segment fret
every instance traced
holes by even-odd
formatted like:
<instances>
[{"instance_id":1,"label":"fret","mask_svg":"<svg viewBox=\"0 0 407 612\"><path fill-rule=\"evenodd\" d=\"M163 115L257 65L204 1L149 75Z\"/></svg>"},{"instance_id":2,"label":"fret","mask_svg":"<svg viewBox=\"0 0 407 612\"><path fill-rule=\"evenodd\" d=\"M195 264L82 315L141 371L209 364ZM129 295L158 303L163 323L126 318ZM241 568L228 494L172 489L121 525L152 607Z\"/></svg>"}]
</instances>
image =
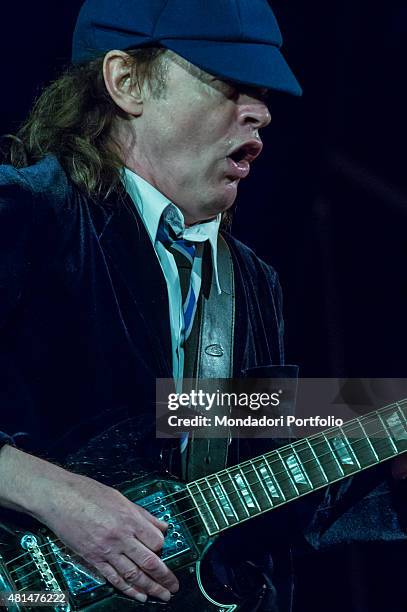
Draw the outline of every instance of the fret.
<instances>
[{"instance_id":1,"label":"fret","mask_svg":"<svg viewBox=\"0 0 407 612\"><path fill-rule=\"evenodd\" d=\"M264 491L266 497L268 501L270 507L274 507L274 502L271 495L270 496L271 491L277 492L274 486L271 484L271 489L269 493L269 487L265 485L266 480L271 478L267 475L267 471L263 463L260 458L260 464L258 468L257 468L255 463L256 459L250 461L253 466L253 469ZM256 460L259 461L259 459ZM277 496L278 498L278 493Z\"/></svg>"},{"instance_id":2,"label":"fret","mask_svg":"<svg viewBox=\"0 0 407 612\"><path fill-rule=\"evenodd\" d=\"M327 482L331 482L343 476L343 471L324 434L320 433L310 437L309 440L309 445L313 450L319 464L322 468L327 479Z\"/></svg>"},{"instance_id":3,"label":"fret","mask_svg":"<svg viewBox=\"0 0 407 612\"><path fill-rule=\"evenodd\" d=\"M346 437L350 449L357 463L358 468L361 469L377 463L377 458L368 438L362 426L359 418L344 425L342 429L343 432Z\"/></svg>"},{"instance_id":4,"label":"fret","mask_svg":"<svg viewBox=\"0 0 407 612\"><path fill-rule=\"evenodd\" d=\"M222 481L224 486L228 491L230 500L233 495L234 503L234 507L238 515L240 521L251 516L250 512L249 512L242 496L233 478L228 469L220 474L224 474L227 479ZM232 491L229 490L231 485Z\"/></svg>"},{"instance_id":5,"label":"fret","mask_svg":"<svg viewBox=\"0 0 407 612\"><path fill-rule=\"evenodd\" d=\"M283 457L278 449L276 449L276 452L284 468L284 470L288 477L288 481L292 486L294 490L297 495L299 494L299 491L295 481L285 462ZM281 485L281 480L280 483Z\"/></svg>"},{"instance_id":6,"label":"fret","mask_svg":"<svg viewBox=\"0 0 407 612\"><path fill-rule=\"evenodd\" d=\"M306 438L297 441L292 445L300 461L301 461L302 469L306 471L306 475L312 489L319 487L329 482L328 478L313 448L308 438Z\"/></svg>"},{"instance_id":7,"label":"fret","mask_svg":"<svg viewBox=\"0 0 407 612\"><path fill-rule=\"evenodd\" d=\"M379 413L376 412L363 418L363 426L375 450L380 461L388 458L394 456L394 445L392 440L388 433Z\"/></svg>"},{"instance_id":8,"label":"fret","mask_svg":"<svg viewBox=\"0 0 407 612\"><path fill-rule=\"evenodd\" d=\"M401 416L401 420L405 422L406 426L407 424L407 418L403 411L403 407L401 406L401 402L396 402L396 405L399 412Z\"/></svg>"},{"instance_id":9,"label":"fret","mask_svg":"<svg viewBox=\"0 0 407 612\"><path fill-rule=\"evenodd\" d=\"M239 520L239 518L233 507L226 490L218 474L214 474L215 479L216 477L217 483L212 487L217 495L224 510L224 512L227 517L229 522L232 520L233 523Z\"/></svg>"},{"instance_id":10,"label":"fret","mask_svg":"<svg viewBox=\"0 0 407 612\"><path fill-rule=\"evenodd\" d=\"M357 462L356 463L357 468L361 469L361 465L358 458L355 453L353 448L349 440L342 427L338 427L341 432L345 442L346 447L347 447L351 454L353 458L354 462L351 463ZM348 464L345 465L350 465L350 463ZM353 428L353 424L352 422L352 426Z\"/></svg>"},{"instance_id":11,"label":"fret","mask_svg":"<svg viewBox=\"0 0 407 612\"><path fill-rule=\"evenodd\" d=\"M305 478L310 489L311 490L315 489L308 475L307 468L305 468L303 463L300 458L294 445L291 445L291 447L294 452L295 458L296 458L296 462ZM301 481L299 481L300 484L304 484L301 479Z\"/></svg>"},{"instance_id":12,"label":"fret","mask_svg":"<svg viewBox=\"0 0 407 612\"><path fill-rule=\"evenodd\" d=\"M387 409L388 414L386 415L383 411L383 415L386 421L386 423L394 441L397 446L397 442L407 438L407 432L401 419L397 407L395 409L392 407Z\"/></svg>"},{"instance_id":13,"label":"fret","mask_svg":"<svg viewBox=\"0 0 407 612\"><path fill-rule=\"evenodd\" d=\"M244 499L248 505L249 508L256 508L255 513L260 512L261 510L260 506L254 493L242 469L236 474L235 479L237 485L240 489L242 493Z\"/></svg>"},{"instance_id":14,"label":"fret","mask_svg":"<svg viewBox=\"0 0 407 612\"><path fill-rule=\"evenodd\" d=\"M250 495L246 488L241 476L238 468L229 468L228 470L231 481L232 481L238 495L243 507L246 511L247 517L252 516L256 513L256 508Z\"/></svg>"},{"instance_id":15,"label":"fret","mask_svg":"<svg viewBox=\"0 0 407 612\"><path fill-rule=\"evenodd\" d=\"M241 504L244 509L246 517L247 516L251 516L251 514L244 499L241 491L239 487L237 486L236 481L233 477L229 470L228 469L228 473L230 480L234 487L237 495Z\"/></svg>"},{"instance_id":16,"label":"fret","mask_svg":"<svg viewBox=\"0 0 407 612\"><path fill-rule=\"evenodd\" d=\"M206 503L211 511L218 525L218 529L222 529L229 526L228 520L224 512L221 504L213 492L212 487L207 477L205 477L204 481L206 485L202 493Z\"/></svg>"},{"instance_id":17,"label":"fret","mask_svg":"<svg viewBox=\"0 0 407 612\"><path fill-rule=\"evenodd\" d=\"M317 471L315 475L316 479L315 487L329 482L329 479L325 470L324 469L322 464L318 458L308 438L307 438L302 442L306 444L306 448L304 450L306 458L303 462L303 464L307 463L312 468L314 464L317 468ZM320 475L324 479L320 483ZM304 452L299 449L297 452ZM309 450L311 455L309 457ZM301 442L298 444L301 445Z\"/></svg>"},{"instance_id":18,"label":"fret","mask_svg":"<svg viewBox=\"0 0 407 612\"><path fill-rule=\"evenodd\" d=\"M253 462L250 460L246 463L241 468L246 480L250 485L250 487L257 501L260 510L262 511L269 510L273 505L268 496L264 485L261 481L256 470Z\"/></svg>"},{"instance_id":19,"label":"fret","mask_svg":"<svg viewBox=\"0 0 407 612\"><path fill-rule=\"evenodd\" d=\"M214 535L227 528L308 493L325 486L407 450L407 417L405 412L407 400L402 400L372 413L345 423L342 427L336 427L285 446L187 485L187 489L209 535Z\"/></svg>"},{"instance_id":20,"label":"fret","mask_svg":"<svg viewBox=\"0 0 407 612\"><path fill-rule=\"evenodd\" d=\"M363 433L367 440L373 454L375 461L372 463L376 462L379 462L379 457L366 431L365 427L364 427L361 419L358 419L358 422L361 428Z\"/></svg>"},{"instance_id":21,"label":"fret","mask_svg":"<svg viewBox=\"0 0 407 612\"><path fill-rule=\"evenodd\" d=\"M272 471L275 481L278 485L281 492L283 492L285 499L288 500L292 499L298 496L298 490L292 478L284 461L276 449L273 453L273 460L268 462L270 470Z\"/></svg>"},{"instance_id":22,"label":"fret","mask_svg":"<svg viewBox=\"0 0 407 612\"><path fill-rule=\"evenodd\" d=\"M379 418L387 434L387 436L390 441L394 451L393 454L397 454L398 452L398 450L396 444L395 444L391 434L385 422L380 413L381 412L377 412Z\"/></svg>"},{"instance_id":23,"label":"fret","mask_svg":"<svg viewBox=\"0 0 407 612\"><path fill-rule=\"evenodd\" d=\"M272 469L270 462L267 458L266 455L262 455L266 461L267 471L270 473L272 482L274 486L274 487L283 501L287 501L287 498L284 493ZM275 455L275 451L269 454Z\"/></svg>"},{"instance_id":24,"label":"fret","mask_svg":"<svg viewBox=\"0 0 407 612\"><path fill-rule=\"evenodd\" d=\"M212 479L215 481L210 482L206 476L205 480L208 486L205 493L206 500L208 504L214 504L213 512L216 518L216 516L220 515L220 521L218 518L219 527L222 528L229 525L228 519L223 507L223 504L218 494L216 490L216 479ZM208 500L210 495L212 499ZM223 497L222 493L220 493L220 496Z\"/></svg>"},{"instance_id":25,"label":"fret","mask_svg":"<svg viewBox=\"0 0 407 612\"><path fill-rule=\"evenodd\" d=\"M334 432L329 432L329 434L324 436L329 446L332 451L332 455L337 464L340 468L343 476L349 475L359 470L360 466L359 462L355 455L347 437L341 428L337 428Z\"/></svg>"},{"instance_id":26,"label":"fret","mask_svg":"<svg viewBox=\"0 0 407 612\"><path fill-rule=\"evenodd\" d=\"M387 416L383 410L382 411L385 420L390 434L397 449L397 452L401 452L407 449L407 431L402 420L401 419L399 413L398 406L395 407L391 406L386 409L387 412L392 411Z\"/></svg>"},{"instance_id":27,"label":"fret","mask_svg":"<svg viewBox=\"0 0 407 612\"><path fill-rule=\"evenodd\" d=\"M275 478L269 462L265 455L261 455L259 459L264 459L264 465L261 465L260 470L261 475L264 477L264 481L273 498L275 505L278 501L282 502L286 502L286 498L277 481Z\"/></svg>"},{"instance_id":28,"label":"fret","mask_svg":"<svg viewBox=\"0 0 407 612\"><path fill-rule=\"evenodd\" d=\"M288 470L298 494L312 491L314 488L300 459L295 449L294 445L289 445L291 446L278 450L279 454Z\"/></svg>"},{"instance_id":29,"label":"fret","mask_svg":"<svg viewBox=\"0 0 407 612\"><path fill-rule=\"evenodd\" d=\"M407 436L407 419L405 414L404 414L402 406L401 407L400 402L396 402L396 407L397 405L398 412L401 416L401 423L404 423L403 427L406 434ZM401 450L407 450L407 444L404 436L404 444Z\"/></svg>"},{"instance_id":30,"label":"fret","mask_svg":"<svg viewBox=\"0 0 407 612\"><path fill-rule=\"evenodd\" d=\"M199 485L197 481L187 484L187 488L199 514L209 535L213 535L219 530L219 526L214 516L203 495ZM198 497L198 501L195 497L196 494ZM196 492L192 491L195 487Z\"/></svg>"},{"instance_id":31,"label":"fret","mask_svg":"<svg viewBox=\"0 0 407 612\"><path fill-rule=\"evenodd\" d=\"M238 492L239 492L240 498L245 508L246 508L250 517L253 513L253 511L256 507L252 499L248 490L246 489L245 484L241 476L239 468L235 468L230 470L231 478L235 485Z\"/></svg>"}]
</instances>

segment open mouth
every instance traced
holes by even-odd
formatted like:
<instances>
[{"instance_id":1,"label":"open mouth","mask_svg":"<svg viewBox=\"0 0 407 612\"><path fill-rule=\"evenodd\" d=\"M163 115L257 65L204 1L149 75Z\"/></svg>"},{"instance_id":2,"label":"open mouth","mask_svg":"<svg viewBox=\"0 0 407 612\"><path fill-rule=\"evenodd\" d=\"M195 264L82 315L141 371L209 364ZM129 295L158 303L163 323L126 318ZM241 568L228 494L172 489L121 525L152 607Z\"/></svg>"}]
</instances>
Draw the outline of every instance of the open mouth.
<instances>
[{"instance_id":1,"label":"open mouth","mask_svg":"<svg viewBox=\"0 0 407 612\"><path fill-rule=\"evenodd\" d=\"M238 164L243 161L246 161L247 153L246 148L243 146L233 152L228 156L231 160L237 164Z\"/></svg>"},{"instance_id":2,"label":"open mouth","mask_svg":"<svg viewBox=\"0 0 407 612\"><path fill-rule=\"evenodd\" d=\"M262 150L262 145L261 141L257 139L253 139L242 144L234 149L227 157L231 174L234 179L239 178L244 178L250 173L250 163L256 159Z\"/></svg>"},{"instance_id":3,"label":"open mouth","mask_svg":"<svg viewBox=\"0 0 407 612\"><path fill-rule=\"evenodd\" d=\"M236 163L240 163L244 161L250 163L258 157L262 150L263 146L261 140L257 139L253 139L243 143L232 150L228 157Z\"/></svg>"}]
</instances>

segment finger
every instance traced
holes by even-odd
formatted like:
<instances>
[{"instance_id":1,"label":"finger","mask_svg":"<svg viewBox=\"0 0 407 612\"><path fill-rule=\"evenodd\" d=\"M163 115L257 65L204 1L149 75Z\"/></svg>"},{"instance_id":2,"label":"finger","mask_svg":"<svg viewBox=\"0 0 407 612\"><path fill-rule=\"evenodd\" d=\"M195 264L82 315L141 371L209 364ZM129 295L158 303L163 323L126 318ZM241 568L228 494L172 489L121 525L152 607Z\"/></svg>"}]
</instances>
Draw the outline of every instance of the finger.
<instances>
[{"instance_id":1,"label":"finger","mask_svg":"<svg viewBox=\"0 0 407 612\"><path fill-rule=\"evenodd\" d=\"M105 578L117 589L125 594L125 595L135 599L140 602L145 603L147 599L147 595L143 592L139 590L132 585L126 582L122 576L117 572L115 568L108 563L104 562L99 562L101 563L95 564L95 568L99 571L101 575Z\"/></svg>"},{"instance_id":2,"label":"finger","mask_svg":"<svg viewBox=\"0 0 407 612\"><path fill-rule=\"evenodd\" d=\"M156 582L149 576L132 560L125 555L113 555L110 561L125 582L133 587L137 590L144 592L153 597L158 598L166 602L170 601L171 595L169 590Z\"/></svg>"},{"instance_id":3,"label":"finger","mask_svg":"<svg viewBox=\"0 0 407 612\"><path fill-rule=\"evenodd\" d=\"M139 515L134 523L133 528L135 537L153 552L157 553L161 551L164 543L164 536L163 531L158 528L149 520L144 515L139 514Z\"/></svg>"},{"instance_id":4,"label":"finger","mask_svg":"<svg viewBox=\"0 0 407 612\"><path fill-rule=\"evenodd\" d=\"M159 557L137 540L133 539L132 543L129 543L124 552L127 557L131 560L146 574L156 582L164 587L173 593L177 592L179 588L179 584L176 577Z\"/></svg>"},{"instance_id":5,"label":"finger","mask_svg":"<svg viewBox=\"0 0 407 612\"><path fill-rule=\"evenodd\" d=\"M153 525L158 528L161 532L165 534L168 528L168 523L159 519L143 508L143 507L139 506L140 511L143 516Z\"/></svg>"}]
</instances>

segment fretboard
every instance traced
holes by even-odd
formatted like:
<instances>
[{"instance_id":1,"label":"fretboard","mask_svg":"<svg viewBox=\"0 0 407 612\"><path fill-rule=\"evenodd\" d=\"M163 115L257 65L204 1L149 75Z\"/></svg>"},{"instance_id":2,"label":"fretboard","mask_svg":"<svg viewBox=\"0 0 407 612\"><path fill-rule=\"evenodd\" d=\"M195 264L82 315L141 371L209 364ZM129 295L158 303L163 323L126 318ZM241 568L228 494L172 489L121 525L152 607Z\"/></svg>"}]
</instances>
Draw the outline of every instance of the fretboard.
<instances>
[{"instance_id":1,"label":"fretboard","mask_svg":"<svg viewBox=\"0 0 407 612\"><path fill-rule=\"evenodd\" d=\"M188 484L188 490L209 534L214 535L226 529L291 501L407 451L407 398L348 422L341 427L335 427L300 440Z\"/></svg>"}]
</instances>

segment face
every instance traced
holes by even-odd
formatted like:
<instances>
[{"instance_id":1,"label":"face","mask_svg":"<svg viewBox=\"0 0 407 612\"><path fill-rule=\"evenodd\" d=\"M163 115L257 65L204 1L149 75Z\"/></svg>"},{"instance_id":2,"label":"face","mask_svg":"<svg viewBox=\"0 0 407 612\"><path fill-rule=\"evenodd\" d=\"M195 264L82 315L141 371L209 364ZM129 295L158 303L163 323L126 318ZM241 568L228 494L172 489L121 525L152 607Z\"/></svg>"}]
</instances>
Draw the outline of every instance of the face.
<instances>
[{"instance_id":1,"label":"face","mask_svg":"<svg viewBox=\"0 0 407 612\"><path fill-rule=\"evenodd\" d=\"M241 88L196 69L178 56L171 54L168 60L167 87L162 97L156 98L145 94L142 113L134 122L135 138L135 150L125 163L158 189L181 209L188 224L211 218L231 207L236 198L239 182L247 176L250 170L250 163L260 154L262 146L258 131L270 123L270 114L263 98L265 91L249 88Z\"/></svg>"}]
</instances>

